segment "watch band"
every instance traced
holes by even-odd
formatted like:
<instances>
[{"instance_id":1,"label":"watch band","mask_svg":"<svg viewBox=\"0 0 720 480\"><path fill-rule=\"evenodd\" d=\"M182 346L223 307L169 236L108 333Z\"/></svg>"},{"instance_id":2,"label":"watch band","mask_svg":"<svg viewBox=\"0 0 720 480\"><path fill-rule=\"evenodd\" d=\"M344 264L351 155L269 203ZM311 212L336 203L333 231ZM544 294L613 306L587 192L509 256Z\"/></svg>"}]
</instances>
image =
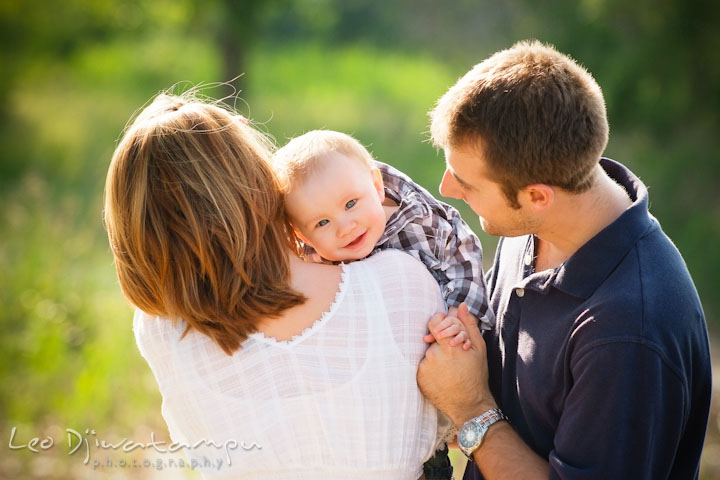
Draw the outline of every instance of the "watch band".
<instances>
[{"instance_id":1,"label":"watch band","mask_svg":"<svg viewBox=\"0 0 720 480\"><path fill-rule=\"evenodd\" d=\"M489 427L502 420L509 421L508 417L498 408L494 408L485 412L479 416L466 421L461 427L458 433L458 445L461 451L471 460L473 452L479 448L483 441Z\"/></svg>"}]
</instances>

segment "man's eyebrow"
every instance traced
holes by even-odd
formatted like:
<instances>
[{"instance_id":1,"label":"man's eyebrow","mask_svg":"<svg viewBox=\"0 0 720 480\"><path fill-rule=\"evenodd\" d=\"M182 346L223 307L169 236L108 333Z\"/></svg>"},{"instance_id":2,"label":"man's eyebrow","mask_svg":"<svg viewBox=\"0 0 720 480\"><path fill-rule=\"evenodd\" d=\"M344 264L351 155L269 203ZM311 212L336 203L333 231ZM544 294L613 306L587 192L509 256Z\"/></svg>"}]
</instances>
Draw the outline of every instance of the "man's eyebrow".
<instances>
[{"instance_id":1,"label":"man's eyebrow","mask_svg":"<svg viewBox=\"0 0 720 480\"><path fill-rule=\"evenodd\" d=\"M458 176L453 170L449 169L450 172L453 177L463 188L467 189L471 189L474 187L468 183Z\"/></svg>"}]
</instances>

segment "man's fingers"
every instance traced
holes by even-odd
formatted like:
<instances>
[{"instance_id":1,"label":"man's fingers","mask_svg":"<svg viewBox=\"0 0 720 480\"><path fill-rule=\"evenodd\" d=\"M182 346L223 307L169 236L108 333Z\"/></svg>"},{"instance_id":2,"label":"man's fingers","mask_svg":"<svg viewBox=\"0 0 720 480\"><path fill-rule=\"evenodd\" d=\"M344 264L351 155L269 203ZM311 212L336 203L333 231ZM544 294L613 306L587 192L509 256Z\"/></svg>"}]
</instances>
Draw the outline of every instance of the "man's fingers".
<instances>
[{"instance_id":1,"label":"man's fingers","mask_svg":"<svg viewBox=\"0 0 720 480\"><path fill-rule=\"evenodd\" d=\"M457 317L464 325L470 340L473 345L480 345L483 340L478 326L476 317L470 313L466 303L462 302L459 307Z\"/></svg>"}]
</instances>

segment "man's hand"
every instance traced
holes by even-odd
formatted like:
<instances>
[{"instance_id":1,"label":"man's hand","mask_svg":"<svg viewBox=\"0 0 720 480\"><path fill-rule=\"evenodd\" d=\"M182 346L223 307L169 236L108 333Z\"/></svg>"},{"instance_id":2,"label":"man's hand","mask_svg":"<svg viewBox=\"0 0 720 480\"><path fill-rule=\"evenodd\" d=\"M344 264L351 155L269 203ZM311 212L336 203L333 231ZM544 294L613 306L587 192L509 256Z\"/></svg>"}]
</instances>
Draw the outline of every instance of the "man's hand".
<instances>
[{"instance_id":1,"label":"man's hand","mask_svg":"<svg viewBox=\"0 0 720 480\"><path fill-rule=\"evenodd\" d=\"M418 368L417 381L423 394L438 408L447 414L457 426L469 419L497 406L489 390L487 363L485 344L474 316L469 313L466 303L462 303L457 311L457 316L469 337L472 346L467 350L454 348L447 342L436 342L431 344ZM430 318L428 325L430 332L437 332L447 317L444 313L439 313Z\"/></svg>"}]
</instances>

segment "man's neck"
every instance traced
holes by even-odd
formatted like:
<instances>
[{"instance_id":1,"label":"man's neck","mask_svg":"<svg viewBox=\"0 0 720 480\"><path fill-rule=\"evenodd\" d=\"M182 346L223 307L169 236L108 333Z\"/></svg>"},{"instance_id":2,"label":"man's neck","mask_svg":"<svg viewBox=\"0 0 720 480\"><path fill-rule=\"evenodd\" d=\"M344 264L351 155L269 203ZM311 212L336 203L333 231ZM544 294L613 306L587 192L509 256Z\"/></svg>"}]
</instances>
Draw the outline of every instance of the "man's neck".
<instances>
[{"instance_id":1,"label":"man's neck","mask_svg":"<svg viewBox=\"0 0 720 480\"><path fill-rule=\"evenodd\" d=\"M547 218L536 234L538 241L535 270L540 271L558 267L593 237L619 217L632 203L626 191L614 181L599 167L594 186L589 191L578 194L572 194L565 192L558 192L552 214Z\"/></svg>"}]
</instances>

